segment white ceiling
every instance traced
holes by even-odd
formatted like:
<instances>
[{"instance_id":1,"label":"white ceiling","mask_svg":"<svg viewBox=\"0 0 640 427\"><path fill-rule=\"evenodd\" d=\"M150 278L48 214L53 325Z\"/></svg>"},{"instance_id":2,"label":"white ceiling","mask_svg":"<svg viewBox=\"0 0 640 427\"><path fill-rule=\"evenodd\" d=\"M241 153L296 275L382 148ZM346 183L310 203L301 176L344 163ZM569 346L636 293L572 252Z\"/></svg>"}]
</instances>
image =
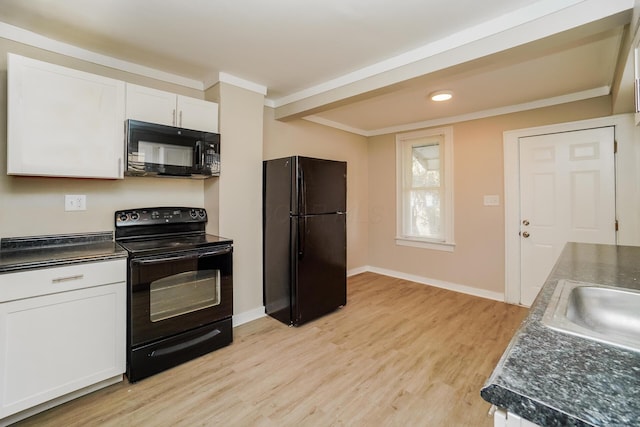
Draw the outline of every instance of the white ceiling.
<instances>
[{"instance_id":1,"label":"white ceiling","mask_svg":"<svg viewBox=\"0 0 640 427\"><path fill-rule=\"evenodd\" d=\"M484 116L609 94L622 77L628 50L620 50L629 35L624 26L632 21L634 0L483 0L480 8L477 0L320 0L183 0L0 0L0 36L106 65L114 66L202 90L222 79L266 91L268 105L275 107L277 118L301 117L365 135ZM438 88L453 90L454 100L437 106L425 97ZM618 96L617 113L633 109L633 93Z\"/></svg>"}]
</instances>

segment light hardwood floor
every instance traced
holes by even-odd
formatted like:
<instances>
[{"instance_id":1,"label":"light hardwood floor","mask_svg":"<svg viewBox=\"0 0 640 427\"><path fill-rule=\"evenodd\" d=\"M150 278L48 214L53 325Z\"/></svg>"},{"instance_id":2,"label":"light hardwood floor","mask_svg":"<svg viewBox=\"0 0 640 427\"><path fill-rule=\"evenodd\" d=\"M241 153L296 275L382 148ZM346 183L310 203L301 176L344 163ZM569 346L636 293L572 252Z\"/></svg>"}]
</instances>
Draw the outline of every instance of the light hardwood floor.
<instances>
[{"instance_id":1,"label":"light hardwood floor","mask_svg":"<svg viewBox=\"0 0 640 427\"><path fill-rule=\"evenodd\" d=\"M236 328L232 345L134 384L125 381L42 413L21 422L23 426L401 426L492 426L492 419L486 414L491 406L480 397L479 392L527 310L519 307L370 273L364 273L348 279L348 304L337 312L297 328L290 328L268 317L262 318Z\"/></svg>"}]
</instances>

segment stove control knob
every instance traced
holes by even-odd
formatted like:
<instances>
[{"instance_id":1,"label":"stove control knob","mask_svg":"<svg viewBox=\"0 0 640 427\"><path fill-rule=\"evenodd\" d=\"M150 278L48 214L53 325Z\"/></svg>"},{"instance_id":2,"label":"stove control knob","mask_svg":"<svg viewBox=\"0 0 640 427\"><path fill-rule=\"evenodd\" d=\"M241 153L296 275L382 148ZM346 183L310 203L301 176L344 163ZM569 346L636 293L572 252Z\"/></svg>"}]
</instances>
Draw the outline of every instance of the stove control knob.
<instances>
[{"instance_id":1,"label":"stove control knob","mask_svg":"<svg viewBox=\"0 0 640 427\"><path fill-rule=\"evenodd\" d=\"M134 211L130 215L130 219L134 221L139 219L139 213L138 213Z\"/></svg>"},{"instance_id":2,"label":"stove control knob","mask_svg":"<svg viewBox=\"0 0 640 427\"><path fill-rule=\"evenodd\" d=\"M196 219L198 215L197 211L195 209L191 209L190 214L190 215L192 219Z\"/></svg>"},{"instance_id":3,"label":"stove control knob","mask_svg":"<svg viewBox=\"0 0 640 427\"><path fill-rule=\"evenodd\" d=\"M120 213L118 219L122 222L123 222L127 221L128 217L128 215L127 214L123 212L124 213Z\"/></svg>"},{"instance_id":4,"label":"stove control knob","mask_svg":"<svg viewBox=\"0 0 640 427\"><path fill-rule=\"evenodd\" d=\"M206 211L204 209L200 209L199 212L200 219L201 218L205 218L206 216Z\"/></svg>"}]
</instances>

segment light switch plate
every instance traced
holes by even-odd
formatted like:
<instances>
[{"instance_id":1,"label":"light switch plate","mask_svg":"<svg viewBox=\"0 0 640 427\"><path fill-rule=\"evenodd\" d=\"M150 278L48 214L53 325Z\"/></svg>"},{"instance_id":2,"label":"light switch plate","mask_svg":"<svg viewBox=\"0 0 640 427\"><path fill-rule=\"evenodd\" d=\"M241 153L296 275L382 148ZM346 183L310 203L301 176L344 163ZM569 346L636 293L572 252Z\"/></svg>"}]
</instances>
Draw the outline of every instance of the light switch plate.
<instances>
[{"instance_id":1,"label":"light switch plate","mask_svg":"<svg viewBox=\"0 0 640 427\"><path fill-rule=\"evenodd\" d=\"M499 195L485 195L484 198L484 206L499 206L500 204L500 199Z\"/></svg>"},{"instance_id":2,"label":"light switch plate","mask_svg":"<svg viewBox=\"0 0 640 427\"><path fill-rule=\"evenodd\" d=\"M65 195L65 211L86 211L86 195Z\"/></svg>"}]
</instances>

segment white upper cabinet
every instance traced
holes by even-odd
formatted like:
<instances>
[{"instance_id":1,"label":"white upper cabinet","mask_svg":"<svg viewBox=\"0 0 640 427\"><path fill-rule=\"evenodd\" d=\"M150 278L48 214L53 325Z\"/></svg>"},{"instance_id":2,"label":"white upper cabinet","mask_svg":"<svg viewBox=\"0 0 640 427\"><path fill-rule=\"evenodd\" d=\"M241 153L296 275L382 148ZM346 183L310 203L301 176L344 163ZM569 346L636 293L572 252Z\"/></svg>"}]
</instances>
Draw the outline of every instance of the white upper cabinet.
<instances>
[{"instance_id":1,"label":"white upper cabinet","mask_svg":"<svg viewBox=\"0 0 640 427\"><path fill-rule=\"evenodd\" d=\"M124 82L27 58L8 53L8 86L7 173L11 175L26 175L115 179L123 177L122 163L124 150L125 86Z\"/></svg>"},{"instance_id":2,"label":"white upper cabinet","mask_svg":"<svg viewBox=\"0 0 640 427\"><path fill-rule=\"evenodd\" d=\"M209 132L218 132L218 104L198 99L175 94L147 87L126 83L126 118L130 119Z\"/></svg>"},{"instance_id":3,"label":"white upper cabinet","mask_svg":"<svg viewBox=\"0 0 640 427\"><path fill-rule=\"evenodd\" d=\"M178 95L177 98L177 105L178 117L177 126L184 128L204 131L218 133L218 104L194 98Z\"/></svg>"},{"instance_id":4,"label":"white upper cabinet","mask_svg":"<svg viewBox=\"0 0 640 427\"><path fill-rule=\"evenodd\" d=\"M171 93L133 84L126 83L126 118L136 120L160 124L170 126L175 126L176 110L176 94Z\"/></svg>"}]
</instances>

